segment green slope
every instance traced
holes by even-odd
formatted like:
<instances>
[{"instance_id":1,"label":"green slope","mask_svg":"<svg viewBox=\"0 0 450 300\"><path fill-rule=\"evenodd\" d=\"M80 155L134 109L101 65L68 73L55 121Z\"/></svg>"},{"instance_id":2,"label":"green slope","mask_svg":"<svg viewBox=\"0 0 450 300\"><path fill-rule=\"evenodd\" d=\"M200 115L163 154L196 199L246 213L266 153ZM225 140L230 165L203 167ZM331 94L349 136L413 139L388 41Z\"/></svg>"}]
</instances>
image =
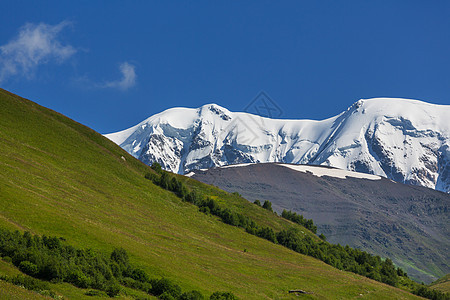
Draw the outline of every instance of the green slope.
<instances>
[{"instance_id":1,"label":"green slope","mask_svg":"<svg viewBox=\"0 0 450 300\"><path fill-rule=\"evenodd\" d=\"M232 291L242 299L281 299L298 298L287 294L288 289L302 289L314 293L304 298L354 298L359 297L393 299L407 299L416 297L406 292L354 274L337 270L316 259L296 253L283 247L246 233L242 229L224 224L215 217L200 213L196 206L183 202L172 193L165 191L144 178L144 174L152 171L101 135L55 112L0 89L0 228L27 230L33 233L61 236L74 246L109 252L115 247L123 247L129 253L133 264L139 265L153 277L165 276L174 280L186 290L195 289L208 295L217 290ZM232 201L227 204L264 224L270 225L276 229L286 228L292 224L242 199L224 194L219 201ZM189 184L206 193L221 195L217 189L189 180ZM57 291L68 297L77 298L70 289L58 287Z\"/></svg>"},{"instance_id":2,"label":"green slope","mask_svg":"<svg viewBox=\"0 0 450 300\"><path fill-rule=\"evenodd\" d=\"M439 279L429 285L430 288L443 292L450 293L450 274L448 274Z\"/></svg>"}]
</instances>

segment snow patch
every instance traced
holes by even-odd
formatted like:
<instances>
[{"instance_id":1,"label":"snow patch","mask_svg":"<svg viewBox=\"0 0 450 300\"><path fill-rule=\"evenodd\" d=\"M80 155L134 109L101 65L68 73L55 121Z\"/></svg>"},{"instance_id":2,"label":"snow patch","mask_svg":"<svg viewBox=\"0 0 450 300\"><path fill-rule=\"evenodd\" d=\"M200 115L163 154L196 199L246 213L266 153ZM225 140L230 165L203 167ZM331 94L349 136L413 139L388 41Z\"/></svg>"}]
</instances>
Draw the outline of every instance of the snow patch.
<instances>
[{"instance_id":1,"label":"snow patch","mask_svg":"<svg viewBox=\"0 0 450 300\"><path fill-rule=\"evenodd\" d=\"M239 167L243 167L251 165L256 163L242 163L244 164L239 164L229 165L223 166L220 168L224 168Z\"/></svg>"},{"instance_id":2,"label":"snow patch","mask_svg":"<svg viewBox=\"0 0 450 300\"><path fill-rule=\"evenodd\" d=\"M318 177L326 176L338 178L342 179L346 179L346 177L350 177L357 178L373 180L380 180L382 177L375 175L361 173L338 169L322 167L318 166L304 165L278 164L281 166L289 168L293 170L305 173L309 172Z\"/></svg>"}]
</instances>

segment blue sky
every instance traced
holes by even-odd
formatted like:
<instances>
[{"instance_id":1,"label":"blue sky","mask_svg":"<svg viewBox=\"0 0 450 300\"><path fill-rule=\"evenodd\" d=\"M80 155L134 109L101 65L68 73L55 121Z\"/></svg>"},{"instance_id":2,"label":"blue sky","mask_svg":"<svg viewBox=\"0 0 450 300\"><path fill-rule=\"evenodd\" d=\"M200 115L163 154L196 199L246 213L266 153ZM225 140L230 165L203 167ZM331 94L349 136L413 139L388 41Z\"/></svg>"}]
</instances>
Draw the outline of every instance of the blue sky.
<instances>
[{"instance_id":1,"label":"blue sky","mask_svg":"<svg viewBox=\"0 0 450 300\"><path fill-rule=\"evenodd\" d=\"M134 125L149 116L174 106L197 107L207 103L216 103L234 111L243 111L260 91L265 91L282 111L282 118L324 119L336 115L361 98L384 97L398 97L418 99L438 104L450 104L450 1L356 1L28 1L3 1L0 23L0 87L62 113L102 133L114 132Z\"/></svg>"}]
</instances>

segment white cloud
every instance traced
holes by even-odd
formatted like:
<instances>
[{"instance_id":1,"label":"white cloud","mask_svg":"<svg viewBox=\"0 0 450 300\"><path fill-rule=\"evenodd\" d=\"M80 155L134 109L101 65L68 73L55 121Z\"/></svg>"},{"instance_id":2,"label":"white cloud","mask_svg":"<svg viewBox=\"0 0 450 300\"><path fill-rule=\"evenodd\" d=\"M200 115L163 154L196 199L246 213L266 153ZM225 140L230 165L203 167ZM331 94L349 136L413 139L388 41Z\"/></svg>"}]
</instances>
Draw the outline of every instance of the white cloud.
<instances>
[{"instance_id":1,"label":"white cloud","mask_svg":"<svg viewBox=\"0 0 450 300\"><path fill-rule=\"evenodd\" d=\"M126 90L132 87L136 84L136 78L137 76L135 72L135 66L127 62L122 62L119 67L122 74L122 78L119 80L107 82L102 86L104 87L117 88L124 90Z\"/></svg>"},{"instance_id":2,"label":"white cloud","mask_svg":"<svg viewBox=\"0 0 450 300\"><path fill-rule=\"evenodd\" d=\"M29 23L23 26L20 30L18 36L13 39L8 43L0 47L0 82L11 76L18 75L29 78L33 76L38 66L44 64L54 61L58 63L63 62L77 52L71 45L62 45L58 38L58 34L71 23L64 21L54 26L42 23L38 24L33 24Z\"/></svg>"}]
</instances>

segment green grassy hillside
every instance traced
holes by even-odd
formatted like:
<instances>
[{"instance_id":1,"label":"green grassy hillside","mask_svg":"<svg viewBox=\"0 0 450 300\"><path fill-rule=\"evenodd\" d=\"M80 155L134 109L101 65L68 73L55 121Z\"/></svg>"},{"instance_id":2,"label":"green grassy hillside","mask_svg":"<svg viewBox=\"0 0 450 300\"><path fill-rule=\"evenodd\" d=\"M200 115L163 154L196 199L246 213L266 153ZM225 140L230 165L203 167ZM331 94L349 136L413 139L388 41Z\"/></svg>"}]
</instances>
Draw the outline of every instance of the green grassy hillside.
<instances>
[{"instance_id":1,"label":"green grassy hillside","mask_svg":"<svg viewBox=\"0 0 450 300\"><path fill-rule=\"evenodd\" d=\"M450 293L450 274L448 274L446 275L434 282L429 285L431 288L442 292Z\"/></svg>"},{"instance_id":2,"label":"green grassy hillside","mask_svg":"<svg viewBox=\"0 0 450 300\"><path fill-rule=\"evenodd\" d=\"M96 132L57 113L0 89L0 227L62 237L70 244L80 248L91 248L109 253L116 247L122 247L128 252L132 263L141 267L152 277L157 278L164 276L174 280L185 290L196 289L209 296L213 291L231 291L242 299L297 299L286 292L291 289L302 289L313 293L303 298L332 298L407 299L416 297L402 290L351 273L338 270L314 258L302 255L247 233L240 228L224 224L217 217L199 212L196 206L182 201L173 194L155 185L143 177L152 170ZM293 224L247 201L194 181L186 179L192 187L214 195L218 200L265 224L277 229L287 228ZM51 285L56 292L69 298L80 298L84 291L62 283ZM12 294L23 292L0 281ZM7 273L9 266L3 262L0 266L0 274Z\"/></svg>"}]
</instances>

